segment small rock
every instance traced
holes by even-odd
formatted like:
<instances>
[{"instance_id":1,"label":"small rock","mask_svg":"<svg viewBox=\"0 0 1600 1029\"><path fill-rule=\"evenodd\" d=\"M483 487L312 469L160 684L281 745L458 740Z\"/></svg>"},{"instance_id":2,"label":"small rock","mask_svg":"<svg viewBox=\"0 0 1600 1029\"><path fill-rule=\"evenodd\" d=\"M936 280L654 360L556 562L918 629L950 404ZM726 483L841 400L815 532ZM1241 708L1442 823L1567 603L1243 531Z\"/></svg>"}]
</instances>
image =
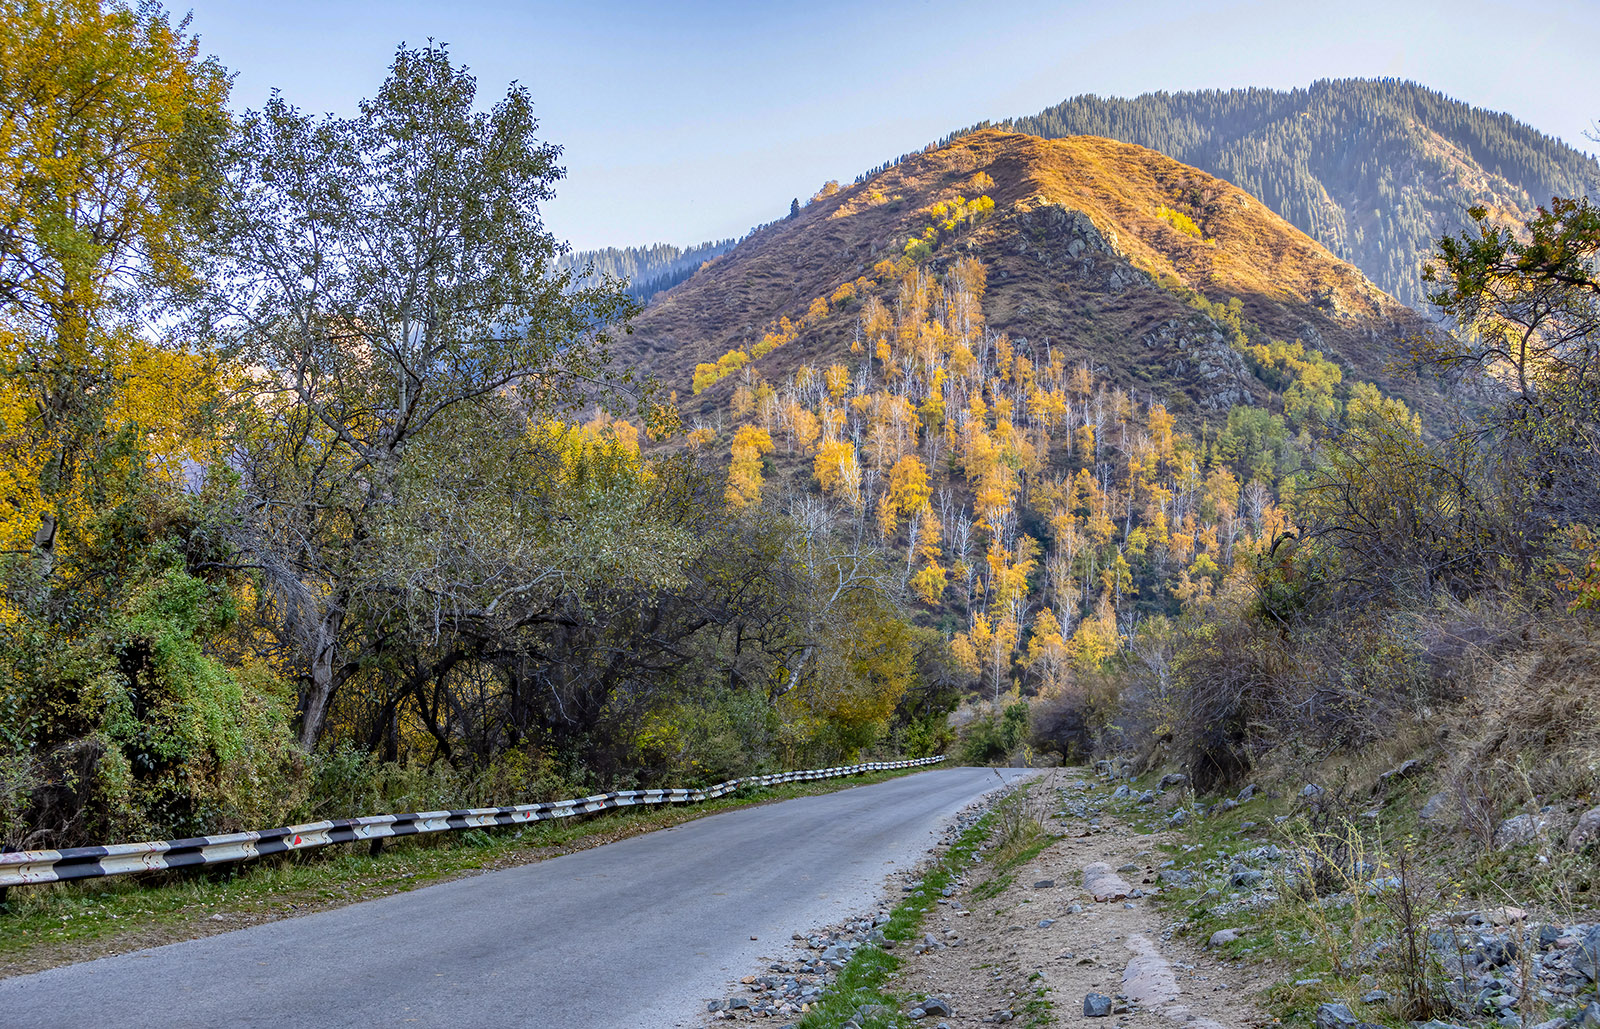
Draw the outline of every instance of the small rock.
<instances>
[{"instance_id":1,"label":"small rock","mask_svg":"<svg viewBox=\"0 0 1600 1029\"><path fill-rule=\"evenodd\" d=\"M1600 926L1596 926L1589 931L1577 948L1571 963L1573 970L1586 977L1589 981L1600 982Z\"/></svg>"},{"instance_id":2,"label":"small rock","mask_svg":"<svg viewBox=\"0 0 1600 1029\"><path fill-rule=\"evenodd\" d=\"M1055 920L1053 919L1042 919L1037 924L1039 929L1048 929L1054 924Z\"/></svg>"},{"instance_id":3,"label":"small rock","mask_svg":"<svg viewBox=\"0 0 1600 1029\"><path fill-rule=\"evenodd\" d=\"M1237 801L1242 804L1251 800L1259 791L1258 787L1254 784L1248 784L1240 790L1237 796Z\"/></svg>"},{"instance_id":4,"label":"small rock","mask_svg":"<svg viewBox=\"0 0 1600 1029\"><path fill-rule=\"evenodd\" d=\"M1208 942L1208 947L1215 948L1236 941L1239 937L1239 931L1232 928L1219 930L1212 934Z\"/></svg>"},{"instance_id":5,"label":"small rock","mask_svg":"<svg viewBox=\"0 0 1600 1029\"><path fill-rule=\"evenodd\" d=\"M1173 827L1180 827L1186 824L1189 819L1189 814L1185 809L1180 808L1173 811L1167 820L1169 825Z\"/></svg>"},{"instance_id":6,"label":"small rock","mask_svg":"<svg viewBox=\"0 0 1600 1029\"><path fill-rule=\"evenodd\" d=\"M1011 1010L1004 1009L991 1015L987 1020L996 1023L1007 1023L1013 1020L1015 1016Z\"/></svg>"},{"instance_id":7,"label":"small rock","mask_svg":"<svg viewBox=\"0 0 1600 1029\"><path fill-rule=\"evenodd\" d=\"M1046 879L1035 882L1033 888L1037 890L1055 888L1055 881L1051 879Z\"/></svg>"},{"instance_id":8,"label":"small rock","mask_svg":"<svg viewBox=\"0 0 1600 1029\"><path fill-rule=\"evenodd\" d=\"M1419 813L1419 818L1424 821L1436 821L1444 816L1448 807L1448 799L1445 793L1435 793L1425 801Z\"/></svg>"},{"instance_id":9,"label":"small rock","mask_svg":"<svg viewBox=\"0 0 1600 1029\"><path fill-rule=\"evenodd\" d=\"M1239 802L1231 798L1226 798L1216 804L1212 811L1213 816L1219 815L1239 808Z\"/></svg>"},{"instance_id":10,"label":"small rock","mask_svg":"<svg viewBox=\"0 0 1600 1029\"><path fill-rule=\"evenodd\" d=\"M1583 1029L1595 1029L1600 1026L1600 1001L1589 1003L1572 1024Z\"/></svg>"},{"instance_id":11,"label":"small rock","mask_svg":"<svg viewBox=\"0 0 1600 1029\"><path fill-rule=\"evenodd\" d=\"M1144 791L1137 797L1137 803L1142 805L1155 803L1157 796L1154 791Z\"/></svg>"},{"instance_id":12,"label":"small rock","mask_svg":"<svg viewBox=\"0 0 1600 1029\"><path fill-rule=\"evenodd\" d=\"M1395 768L1380 775L1380 782L1386 784L1392 781L1408 779L1422 770L1422 762L1418 759L1412 758L1405 761Z\"/></svg>"},{"instance_id":13,"label":"small rock","mask_svg":"<svg viewBox=\"0 0 1600 1029\"><path fill-rule=\"evenodd\" d=\"M941 998L935 997L929 997L920 1004L927 1015L947 1017L953 1015L953 1009L949 1002Z\"/></svg>"},{"instance_id":14,"label":"small rock","mask_svg":"<svg viewBox=\"0 0 1600 1029\"><path fill-rule=\"evenodd\" d=\"M1189 777L1182 773L1170 773L1162 778L1159 783L1160 789L1168 789L1177 786L1181 786L1189 783Z\"/></svg>"},{"instance_id":15,"label":"small rock","mask_svg":"<svg viewBox=\"0 0 1600 1029\"><path fill-rule=\"evenodd\" d=\"M1364 1004L1379 1004L1391 1002L1392 998L1388 992L1380 989L1373 989L1364 994L1361 999Z\"/></svg>"},{"instance_id":16,"label":"small rock","mask_svg":"<svg viewBox=\"0 0 1600 1029\"><path fill-rule=\"evenodd\" d=\"M1112 1003L1111 998L1099 993L1091 992L1086 995L1083 1006L1084 1017L1094 1018L1111 1016L1112 1011Z\"/></svg>"},{"instance_id":17,"label":"small rock","mask_svg":"<svg viewBox=\"0 0 1600 1029\"><path fill-rule=\"evenodd\" d=\"M1352 1012L1347 1005L1340 1003L1324 1003L1318 1007L1314 1019L1317 1029L1353 1029L1360 1024L1360 1020Z\"/></svg>"}]
</instances>

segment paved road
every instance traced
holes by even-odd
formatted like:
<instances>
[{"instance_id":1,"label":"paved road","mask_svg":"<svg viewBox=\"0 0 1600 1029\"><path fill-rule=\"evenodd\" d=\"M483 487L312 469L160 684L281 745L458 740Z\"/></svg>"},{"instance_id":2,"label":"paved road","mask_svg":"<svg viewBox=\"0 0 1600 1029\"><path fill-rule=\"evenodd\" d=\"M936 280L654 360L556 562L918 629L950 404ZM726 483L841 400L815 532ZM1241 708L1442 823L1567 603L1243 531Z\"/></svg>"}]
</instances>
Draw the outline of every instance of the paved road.
<instances>
[{"instance_id":1,"label":"paved road","mask_svg":"<svg viewBox=\"0 0 1600 1029\"><path fill-rule=\"evenodd\" d=\"M0 981L0 1026L33 1029L100 1026L371 1026L530 1027L534 1029L649 1029L687 1024L711 997L723 995L728 978L761 971L760 955L777 958L791 946L790 933L846 918L871 904L888 873L921 859L948 818L999 782L993 769L953 768L928 771L875 785L721 814L571 855L208 938ZM1029 773L1005 770L1006 781Z\"/></svg>"}]
</instances>

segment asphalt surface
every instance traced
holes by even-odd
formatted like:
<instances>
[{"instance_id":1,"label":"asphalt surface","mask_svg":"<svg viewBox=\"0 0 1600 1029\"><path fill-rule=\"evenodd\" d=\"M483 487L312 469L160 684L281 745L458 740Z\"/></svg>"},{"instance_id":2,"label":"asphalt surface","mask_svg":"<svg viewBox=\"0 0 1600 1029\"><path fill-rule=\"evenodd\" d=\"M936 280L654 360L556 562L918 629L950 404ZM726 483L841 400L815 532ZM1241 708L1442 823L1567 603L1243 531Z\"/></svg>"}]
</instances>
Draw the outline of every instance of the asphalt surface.
<instances>
[{"instance_id":1,"label":"asphalt surface","mask_svg":"<svg viewBox=\"0 0 1600 1029\"><path fill-rule=\"evenodd\" d=\"M398 1025L588 1029L671 1027L699 1021L707 999L726 995L728 979L759 972L792 949L791 935L869 910L891 871L917 863L937 841L937 832L957 811L1001 783L991 768L935 769L878 784L720 814L559 858L198 940L0 980L0 1027L375 1026ZM1002 769L1007 782L1029 772Z\"/></svg>"}]
</instances>

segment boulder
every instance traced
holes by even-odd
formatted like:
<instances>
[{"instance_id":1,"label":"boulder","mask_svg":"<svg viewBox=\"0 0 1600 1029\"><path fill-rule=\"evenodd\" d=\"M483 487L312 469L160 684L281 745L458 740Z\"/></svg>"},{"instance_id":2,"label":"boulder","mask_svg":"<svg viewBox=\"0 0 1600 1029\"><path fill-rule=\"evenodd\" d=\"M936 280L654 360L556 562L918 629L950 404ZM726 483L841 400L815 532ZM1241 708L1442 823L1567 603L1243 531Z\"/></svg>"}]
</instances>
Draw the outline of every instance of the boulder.
<instances>
[{"instance_id":1,"label":"boulder","mask_svg":"<svg viewBox=\"0 0 1600 1029\"><path fill-rule=\"evenodd\" d=\"M1575 826L1567 837L1566 844L1569 850L1580 852L1600 844L1600 806L1587 811L1579 817Z\"/></svg>"},{"instance_id":2,"label":"boulder","mask_svg":"<svg viewBox=\"0 0 1600 1029\"><path fill-rule=\"evenodd\" d=\"M1538 813L1518 815L1503 821L1496 827L1492 842L1495 849L1502 850L1539 843L1548 838L1561 835L1571 823L1565 813L1547 806Z\"/></svg>"}]
</instances>

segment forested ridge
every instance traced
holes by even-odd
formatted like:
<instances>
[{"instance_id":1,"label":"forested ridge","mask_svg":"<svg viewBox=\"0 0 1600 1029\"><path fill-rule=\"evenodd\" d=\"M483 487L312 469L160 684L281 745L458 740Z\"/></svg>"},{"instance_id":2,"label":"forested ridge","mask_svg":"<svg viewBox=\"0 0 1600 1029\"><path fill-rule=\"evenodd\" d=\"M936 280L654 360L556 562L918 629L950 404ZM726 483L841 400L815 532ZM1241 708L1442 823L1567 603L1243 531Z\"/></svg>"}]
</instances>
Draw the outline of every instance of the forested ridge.
<instances>
[{"instance_id":1,"label":"forested ridge","mask_svg":"<svg viewBox=\"0 0 1600 1029\"><path fill-rule=\"evenodd\" d=\"M1350 260L1387 292L1420 309L1428 300L1420 269L1438 237L1466 226L1466 208L1482 204L1513 219L1530 216L1553 197L1584 196L1600 179L1600 166L1591 158L1505 114L1474 107L1413 82L1390 79L1319 80L1307 88L1284 91L1259 88L1152 93L1129 99L1081 95L1034 114L997 123L1005 127L1044 137L1098 135L1147 146L1237 184L1344 259Z\"/></svg>"},{"instance_id":2,"label":"forested ridge","mask_svg":"<svg viewBox=\"0 0 1600 1029\"><path fill-rule=\"evenodd\" d=\"M688 278L706 261L730 249L737 241L732 238L683 247L661 243L642 246L610 247L589 251L576 251L563 255L558 262L559 267L587 277L610 275L625 281L627 294L642 303L647 303L656 295L669 289Z\"/></svg>"}]
</instances>

